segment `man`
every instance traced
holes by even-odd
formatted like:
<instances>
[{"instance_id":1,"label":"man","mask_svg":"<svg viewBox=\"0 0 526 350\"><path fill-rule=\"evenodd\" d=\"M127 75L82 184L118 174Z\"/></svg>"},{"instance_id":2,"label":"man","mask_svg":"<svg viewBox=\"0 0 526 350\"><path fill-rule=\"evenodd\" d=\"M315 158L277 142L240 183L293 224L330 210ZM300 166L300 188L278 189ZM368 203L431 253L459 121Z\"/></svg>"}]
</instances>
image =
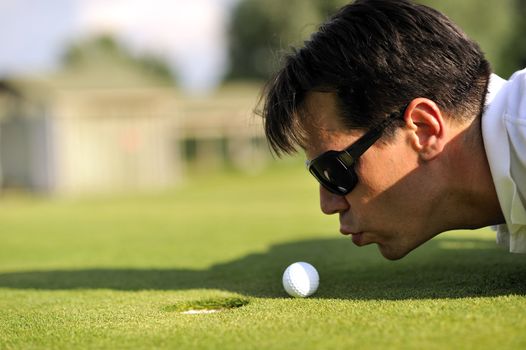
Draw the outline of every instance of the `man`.
<instances>
[{"instance_id":1,"label":"man","mask_svg":"<svg viewBox=\"0 0 526 350\"><path fill-rule=\"evenodd\" d=\"M385 258L398 259L441 232L453 229L470 229L499 224L498 241L507 245L512 252L526 252L526 71L516 73L508 82L491 73L489 64L478 46L447 18L435 10L403 0L358 0L343 8L315 32L304 46L286 57L283 66L265 89L263 114L267 139L276 154L293 153L299 147L305 151L309 170L319 182L321 210L326 214L339 214L341 234L350 235L357 246L376 243Z\"/></svg>"}]
</instances>

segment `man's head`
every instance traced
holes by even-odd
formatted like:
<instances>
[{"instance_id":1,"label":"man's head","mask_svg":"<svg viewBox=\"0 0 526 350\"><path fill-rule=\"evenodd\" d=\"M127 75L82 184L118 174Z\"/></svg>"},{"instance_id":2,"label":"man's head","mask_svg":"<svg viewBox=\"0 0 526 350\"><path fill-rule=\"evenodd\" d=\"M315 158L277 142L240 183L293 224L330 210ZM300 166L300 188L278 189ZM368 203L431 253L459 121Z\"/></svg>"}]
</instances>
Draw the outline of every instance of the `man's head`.
<instances>
[{"instance_id":1,"label":"man's head","mask_svg":"<svg viewBox=\"0 0 526 350\"><path fill-rule=\"evenodd\" d=\"M282 68L266 87L263 114L267 138L275 153L293 153L298 146L305 150L313 173L323 185L319 188L322 210L328 214L339 213L342 233L352 234L356 244L378 243L383 256L394 259L399 258L441 231L458 226L460 219L453 216L439 220L434 210L449 203L443 192L449 179L442 171L453 163L443 152L446 147L453 149L458 146L461 133L481 115L490 69L479 47L447 18L435 10L406 1L380 0L358 0L344 7L324 24L302 47L286 57ZM339 170L346 169L356 180L346 182ZM363 155L358 158L348 152L329 152L361 149ZM338 189L343 182L344 192L338 194Z\"/></svg>"}]
</instances>

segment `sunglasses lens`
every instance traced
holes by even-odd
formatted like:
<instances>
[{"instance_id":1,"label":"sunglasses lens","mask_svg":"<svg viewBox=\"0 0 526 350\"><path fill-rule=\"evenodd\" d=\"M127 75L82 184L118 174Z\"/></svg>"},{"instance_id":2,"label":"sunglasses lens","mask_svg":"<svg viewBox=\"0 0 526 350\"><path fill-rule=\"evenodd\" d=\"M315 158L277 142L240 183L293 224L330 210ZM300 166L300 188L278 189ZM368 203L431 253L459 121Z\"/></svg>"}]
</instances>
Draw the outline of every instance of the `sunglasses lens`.
<instances>
[{"instance_id":1,"label":"sunglasses lens","mask_svg":"<svg viewBox=\"0 0 526 350\"><path fill-rule=\"evenodd\" d=\"M353 169L348 169L335 157L323 157L312 163L309 169L310 171L315 177L326 189L335 194L344 195L350 192L355 186L357 182L357 178Z\"/></svg>"}]
</instances>

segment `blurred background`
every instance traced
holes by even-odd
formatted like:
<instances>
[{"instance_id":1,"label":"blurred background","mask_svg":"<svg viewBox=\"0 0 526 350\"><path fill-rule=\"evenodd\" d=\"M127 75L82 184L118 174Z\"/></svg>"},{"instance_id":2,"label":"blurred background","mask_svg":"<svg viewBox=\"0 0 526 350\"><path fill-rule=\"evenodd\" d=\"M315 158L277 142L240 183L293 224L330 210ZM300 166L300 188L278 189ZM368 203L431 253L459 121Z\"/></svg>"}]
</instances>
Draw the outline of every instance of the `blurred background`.
<instances>
[{"instance_id":1,"label":"blurred background","mask_svg":"<svg viewBox=\"0 0 526 350\"><path fill-rule=\"evenodd\" d=\"M260 120L254 113L262 84L279 65L281 54L306 39L324 19L348 1L335 0L49 0L0 0L0 199L12 193L46 194L51 196L161 190L175 188L194 176L201 176L201 182L212 172L238 172L256 174L276 166L264 139ZM513 71L526 66L526 0L503 0L496 2L477 0L429 0L423 2L446 13L483 47L496 73L507 79Z\"/></svg>"},{"instance_id":2,"label":"blurred background","mask_svg":"<svg viewBox=\"0 0 526 350\"><path fill-rule=\"evenodd\" d=\"M208 346L207 339L216 339L221 349L233 339L258 342L266 337L257 326L274 334L282 323L268 322L270 314L287 323L308 341L324 330L304 337L310 331L309 318L302 305L285 311L283 302L256 301L248 311L192 321L164 310L178 303L238 296L265 298L286 297L280 283L284 268L294 261L310 261L321 274L320 296L337 303L323 304L322 313L333 313L349 298L386 307L388 317L409 302L418 302L402 318L426 317L420 302L429 300L451 319L453 308L473 321L484 318L495 310L484 307L504 302L502 310L521 310L514 304L523 292L524 256L497 250L491 230L444 233L400 262L385 261L374 246L357 249L349 238L338 234L337 217L323 215L319 209L317 181L305 171L303 154L276 160L270 153L263 134L261 119L254 114L262 84L279 65L281 54L304 40L345 1L335 0L0 0L0 348L141 348ZM482 45L497 73L506 78L526 63L526 0L437 0L425 2L448 14ZM469 333L485 341L496 333L518 345L516 327L486 328L461 316L441 334L454 334L453 342ZM364 324L363 316L349 312L349 325ZM340 320L330 316L326 327L344 329ZM484 297L479 314L472 306L477 297ZM459 324L476 324L481 328L468 328L458 333ZM454 302L443 307L435 297ZM467 308L458 306L468 297ZM460 345L475 339L466 337Z\"/></svg>"}]
</instances>

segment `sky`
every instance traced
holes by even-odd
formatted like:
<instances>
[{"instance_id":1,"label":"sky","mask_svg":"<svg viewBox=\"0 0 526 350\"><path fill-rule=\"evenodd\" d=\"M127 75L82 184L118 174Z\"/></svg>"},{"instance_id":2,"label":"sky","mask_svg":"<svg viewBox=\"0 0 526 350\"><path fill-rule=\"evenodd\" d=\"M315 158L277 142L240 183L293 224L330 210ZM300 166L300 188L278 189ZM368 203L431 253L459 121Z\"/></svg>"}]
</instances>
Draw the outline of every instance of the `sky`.
<instances>
[{"instance_id":1,"label":"sky","mask_svg":"<svg viewBox=\"0 0 526 350\"><path fill-rule=\"evenodd\" d=\"M100 34L112 34L121 43L135 54L150 53L164 58L179 78L182 87L195 91L207 90L214 87L221 79L227 66L227 40L226 35L230 11L239 0L0 0L0 76L43 74L58 69L64 49L72 42Z\"/></svg>"}]
</instances>

